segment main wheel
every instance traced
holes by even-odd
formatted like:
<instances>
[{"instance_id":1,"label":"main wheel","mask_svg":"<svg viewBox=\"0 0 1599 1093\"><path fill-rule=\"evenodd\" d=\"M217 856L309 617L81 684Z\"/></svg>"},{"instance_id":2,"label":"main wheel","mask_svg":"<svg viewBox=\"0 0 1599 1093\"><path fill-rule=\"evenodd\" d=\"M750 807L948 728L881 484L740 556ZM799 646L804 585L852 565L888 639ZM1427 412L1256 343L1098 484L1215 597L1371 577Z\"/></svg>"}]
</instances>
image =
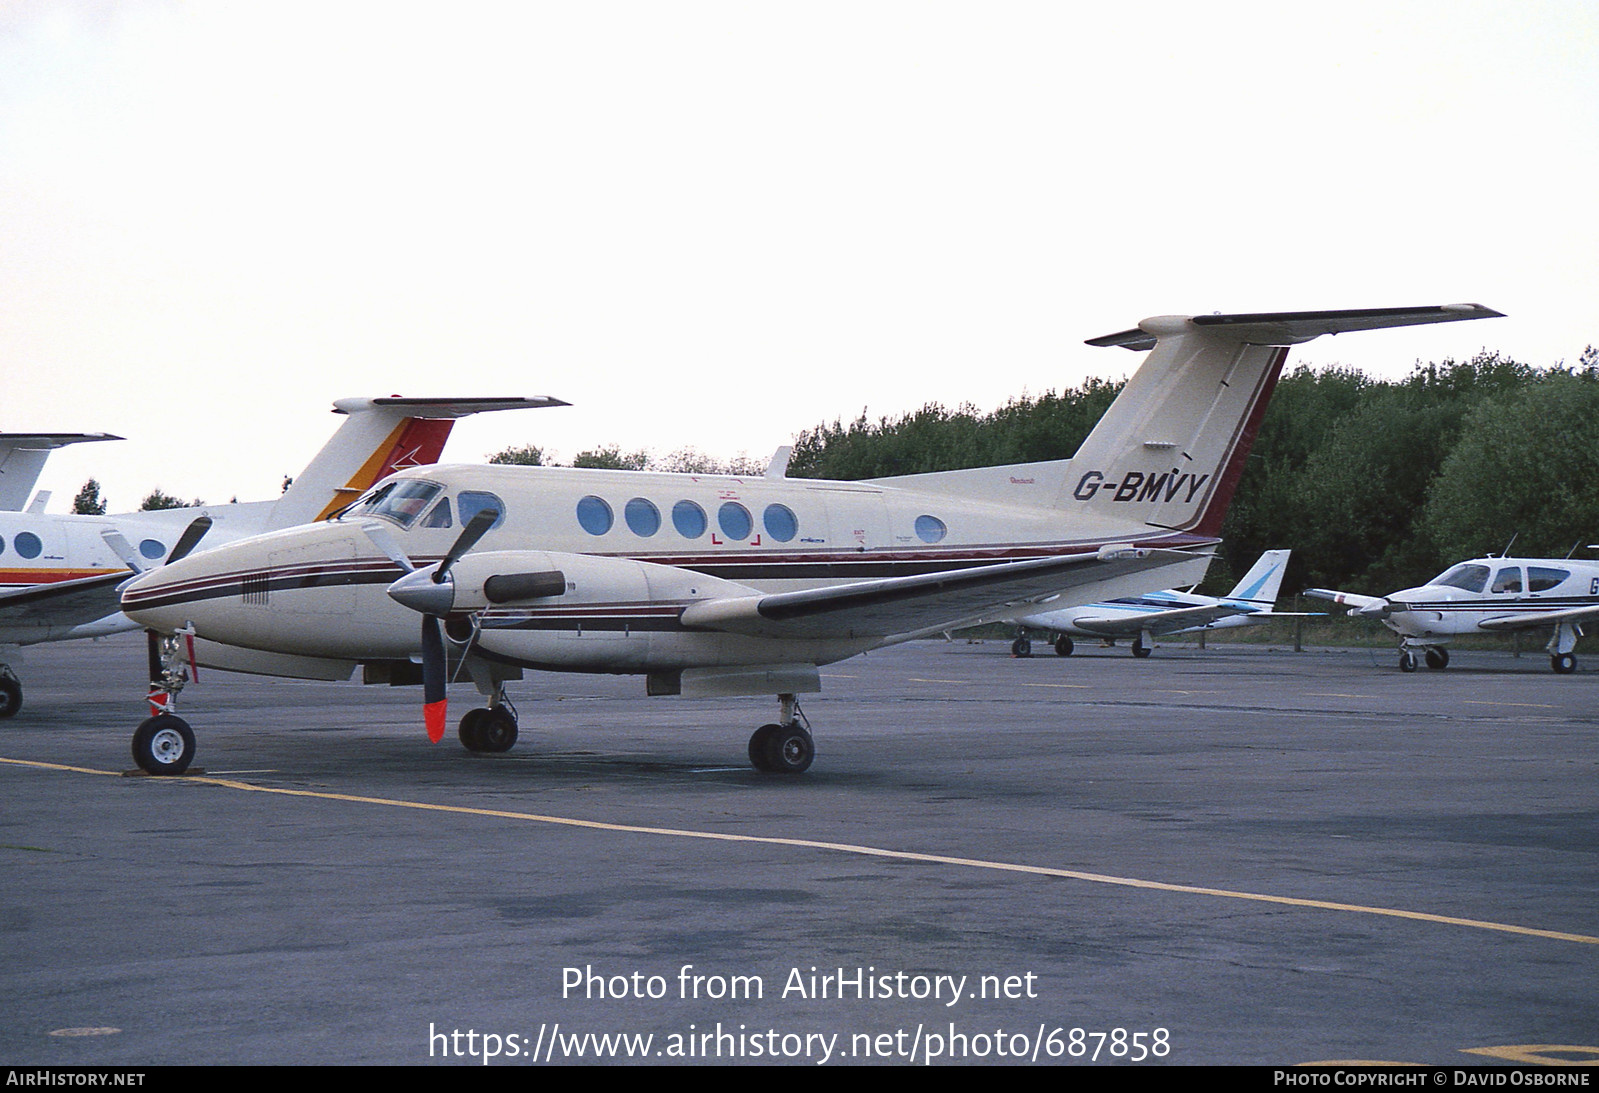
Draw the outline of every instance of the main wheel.
<instances>
[{"instance_id":1,"label":"main wheel","mask_svg":"<svg viewBox=\"0 0 1599 1093\"><path fill-rule=\"evenodd\" d=\"M1425 652L1425 661L1429 669L1440 670L1446 668L1449 662L1449 655L1448 650L1440 647L1428 647Z\"/></svg>"},{"instance_id":2,"label":"main wheel","mask_svg":"<svg viewBox=\"0 0 1599 1093\"><path fill-rule=\"evenodd\" d=\"M478 739L481 745L479 750L490 753L502 753L510 750L514 745L518 737L518 726L516 718L507 710L502 707L494 707L486 710L478 728Z\"/></svg>"},{"instance_id":3,"label":"main wheel","mask_svg":"<svg viewBox=\"0 0 1599 1093\"><path fill-rule=\"evenodd\" d=\"M1399 665L1401 671L1407 673L1412 673L1416 671L1418 667L1418 659L1415 653L1407 649L1400 652Z\"/></svg>"},{"instance_id":4,"label":"main wheel","mask_svg":"<svg viewBox=\"0 0 1599 1093\"><path fill-rule=\"evenodd\" d=\"M1057 656L1064 657L1071 656L1074 650L1074 645L1072 639L1066 635L1062 635L1055 640L1054 645L1054 650Z\"/></svg>"},{"instance_id":5,"label":"main wheel","mask_svg":"<svg viewBox=\"0 0 1599 1093\"><path fill-rule=\"evenodd\" d=\"M176 715L163 713L146 719L137 729L132 739L132 756L139 768L152 775L180 775L190 766L196 750L195 737L189 725Z\"/></svg>"},{"instance_id":6,"label":"main wheel","mask_svg":"<svg viewBox=\"0 0 1599 1093\"><path fill-rule=\"evenodd\" d=\"M1013 656L1019 658L1026 658L1030 657L1032 652L1030 639L1023 637L1018 637L1012 644L1011 651Z\"/></svg>"},{"instance_id":7,"label":"main wheel","mask_svg":"<svg viewBox=\"0 0 1599 1093\"><path fill-rule=\"evenodd\" d=\"M774 734L782 731L783 726L774 723L762 726L753 733L749 741L748 754L752 765L758 770L765 772L773 769L769 764L770 742Z\"/></svg>"},{"instance_id":8,"label":"main wheel","mask_svg":"<svg viewBox=\"0 0 1599 1093\"><path fill-rule=\"evenodd\" d=\"M767 739L766 765L764 769L775 773L796 774L802 773L810 767L814 758L814 743L810 734L802 726L796 725L782 726Z\"/></svg>"},{"instance_id":9,"label":"main wheel","mask_svg":"<svg viewBox=\"0 0 1599 1093\"><path fill-rule=\"evenodd\" d=\"M20 682L10 672L0 676L0 719L12 717L19 711L22 705L23 692Z\"/></svg>"},{"instance_id":10,"label":"main wheel","mask_svg":"<svg viewBox=\"0 0 1599 1093\"><path fill-rule=\"evenodd\" d=\"M1147 658L1151 655L1152 651L1151 647L1145 645L1140 641L1136 641L1131 649L1133 657L1141 659Z\"/></svg>"},{"instance_id":11,"label":"main wheel","mask_svg":"<svg viewBox=\"0 0 1599 1093\"><path fill-rule=\"evenodd\" d=\"M1551 667L1557 674L1569 674L1574 673L1576 666L1575 654L1567 653L1551 655Z\"/></svg>"}]
</instances>

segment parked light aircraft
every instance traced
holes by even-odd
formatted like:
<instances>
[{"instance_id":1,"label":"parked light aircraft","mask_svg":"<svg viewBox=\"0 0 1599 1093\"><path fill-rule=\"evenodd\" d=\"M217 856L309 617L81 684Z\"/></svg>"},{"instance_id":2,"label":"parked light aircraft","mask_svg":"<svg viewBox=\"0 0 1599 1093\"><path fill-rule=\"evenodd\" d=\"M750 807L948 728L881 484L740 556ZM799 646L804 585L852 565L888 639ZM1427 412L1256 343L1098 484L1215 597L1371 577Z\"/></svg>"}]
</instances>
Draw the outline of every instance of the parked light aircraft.
<instances>
[{"instance_id":1,"label":"parked light aircraft","mask_svg":"<svg viewBox=\"0 0 1599 1093\"><path fill-rule=\"evenodd\" d=\"M1599 617L1599 563L1561 559L1490 557L1461 562L1424 584L1379 598L1325 589L1306 589L1306 595L1352 606L1350 616L1376 618L1401 637L1399 668L1410 673L1418 668L1418 651L1430 669L1444 669L1450 660L1445 644L1453 637L1470 633L1516 631L1553 626L1553 633L1546 647L1553 671L1562 674L1573 673L1577 663L1573 652L1585 621Z\"/></svg>"},{"instance_id":2,"label":"parked light aircraft","mask_svg":"<svg viewBox=\"0 0 1599 1093\"><path fill-rule=\"evenodd\" d=\"M20 511L25 507L49 455L53 450L77 443L120 440L124 438L104 433L0 433L0 511ZM37 501L33 507L37 511L42 510L43 501ZM49 495L47 490L42 496L47 500Z\"/></svg>"},{"instance_id":3,"label":"parked light aircraft","mask_svg":"<svg viewBox=\"0 0 1599 1093\"><path fill-rule=\"evenodd\" d=\"M1074 649L1072 635L1106 638L1131 637L1133 657L1149 657L1154 637L1190 631L1253 625L1279 616L1273 609L1291 550L1281 549L1264 552L1233 590L1221 599L1173 589L1026 616L1017 619L1023 633L1012 643L1012 653L1019 657L1031 656L1031 642L1026 633L1028 629L1048 630L1057 656L1070 656Z\"/></svg>"},{"instance_id":4,"label":"parked light aircraft","mask_svg":"<svg viewBox=\"0 0 1599 1093\"><path fill-rule=\"evenodd\" d=\"M334 403L334 411L348 418L281 496L275 500L98 516L44 513L34 506L25 512L0 512L0 719L15 715L24 695L13 665L20 660L20 646L110 634L136 628L120 611L117 588L133 571L145 570L165 559L190 524L203 518L207 545L316 520L348 504L377 481L398 469L436 462L456 418L483 411L567 404L553 399L418 399L396 397L343 399ZM226 666L227 650L215 650L218 666ZM99 434L72 434L100 440Z\"/></svg>"},{"instance_id":5,"label":"parked light aircraft","mask_svg":"<svg viewBox=\"0 0 1599 1093\"><path fill-rule=\"evenodd\" d=\"M134 758L152 773L181 773L194 756L194 733L171 709L187 677L183 637L196 636L302 663L305 674L349 675L360 661L369 681L405 679L419 654L428 736L442 738L447 672L466 675L489 701L460 721L459 739L471 751L504 751L517 739L517 719L504 687L526 669L643 674L649 695L777 695L780 718L754 732L747 751L758 770L799 773L811 764L815 747L797 697L821 689L818 667L875 648L977 622L1012 621L1047 604L1067 606L1199 581L1289 345L1330 333L1495 316L1479 304L1379 310L1159 317L1088 344L1153 350L1072 459L851 482L788 479L780 460L756 478L509 466L427 466L393 475L333 520L221 546L149 572L125 586L122 603L129 616L165 635L152 674L152 714L134 734Z\"/></svg>"}]
</instances>

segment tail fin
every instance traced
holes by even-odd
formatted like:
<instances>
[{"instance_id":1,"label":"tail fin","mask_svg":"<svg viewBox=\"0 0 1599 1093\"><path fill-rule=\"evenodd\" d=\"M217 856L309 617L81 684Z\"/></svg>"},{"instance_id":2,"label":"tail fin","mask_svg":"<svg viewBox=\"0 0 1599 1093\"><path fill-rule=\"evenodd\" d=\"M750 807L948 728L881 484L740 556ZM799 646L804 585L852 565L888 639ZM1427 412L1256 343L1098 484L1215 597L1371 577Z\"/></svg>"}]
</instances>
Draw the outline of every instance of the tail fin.
<instances>
[{"instance_id":1,"label":"tail fin","mask_svg":"<svg viewBox=\"0 0 1599 1093\"><path fill-rule=\"evenodd\" d=\"M1077 452L1057 506L1119 523L1137 522L1152 527L1217 536L1290 345L1339 332L1493 317L1501 314L1473 303L1435 307L1197 316L1163 316L1145 320L1135 329L1088 341L1089 345L1152 351Z\"/></svg>"},{"instance_id":2,"label":"tail fin","mask_svg":"<svg viewBox=\"0 0 1599 1093\"><path fill-rule=\"evenodd\" d=\"M52 450L75 443L124 439L107 433L0 433L0 511L22 511Z\"/></svg>"},{"instance_id":3,"label":"tail fin","mask_svg":"<svg viewBox=\"0 0 1599 1093\"><path fill-rule=\"evenodd\" d=\"M1291 551L1287 548L1265 551L1225 599L1243 601L1269 610L1276 602Z\"/></svg>"},{"instance_id":4,"label":"tail fin","mask_svg":"<svg viewBox=\"0 0 1599 1093\"><path fill-rule=\"evenodd\" d=\"M335 401L334 411L349 417L275 503L266 531L321 520L357 498L374 483L401 468L437 463L455 419L484 411L569 405L550 397L428 399L395 397L381 398L354 398Z\"/></svg>"}]
</instances>

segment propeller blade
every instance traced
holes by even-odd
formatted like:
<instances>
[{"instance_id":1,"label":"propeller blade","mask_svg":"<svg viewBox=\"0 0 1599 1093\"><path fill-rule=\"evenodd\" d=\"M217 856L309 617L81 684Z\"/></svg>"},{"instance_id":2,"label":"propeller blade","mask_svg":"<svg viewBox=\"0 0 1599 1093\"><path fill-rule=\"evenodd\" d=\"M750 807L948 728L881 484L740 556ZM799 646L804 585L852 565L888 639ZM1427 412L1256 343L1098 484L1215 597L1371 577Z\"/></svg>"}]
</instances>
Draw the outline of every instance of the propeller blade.
<instances>
[{"instance_id":1,"label":"propeller blade","mask_svg":"<svg viewBox=\"0 0 1599 1093\"><path fill-rule=\"evenodd\" d=\"M210 517L200 516L189 524L166 559L164 564L169 564L180 560L188 555L211 529L213 521Z\"/></svg>"},{"instance_id":2,"label":"propeller blade","mask_svg":"<svg viewBox=\"0 0 1599 1093\"><path fill-rule=\"evenodd\" d=\"M385 526L374 521L363 521L357 527L392 561L405 573L410 573L416 568Z\"/></svg>"},{"instance_id":3,"label":"propeller blade","mask_svg":"<svg viewBox=\"0 0 1599 1093\"><path fill-rule=\"evenodd\" d=\"M437 584L444 582L450 568L464 555L471 550L489 529L499 518L500 514L498 510L493 508L484 508L472 517L433 574L432 581Z\"/></svg>"},{"instance_id":4,"label":"propeller blade","mask_svg":"<svg viewBox=\"0 0 1599 1093\"><path fill-rule=\"evenodd\" d=\"M134 574L141 574L148 571L150 567L134 550L131 544L120 531L112 527L108 527L99 532L103 541Z\"/></svg>"},{"instance_id":5,"label":"propeller blade","mask_svg":"<svg viewBox=\"0 0 1599 1093\"><path fill-rule=\"evenodd\" d=\"M425 726L429 739L436 744L443 738L447 716L446 661L441 620L434 616L424 616L422 620L422 658Z\"/></svg>"}]
</instances>

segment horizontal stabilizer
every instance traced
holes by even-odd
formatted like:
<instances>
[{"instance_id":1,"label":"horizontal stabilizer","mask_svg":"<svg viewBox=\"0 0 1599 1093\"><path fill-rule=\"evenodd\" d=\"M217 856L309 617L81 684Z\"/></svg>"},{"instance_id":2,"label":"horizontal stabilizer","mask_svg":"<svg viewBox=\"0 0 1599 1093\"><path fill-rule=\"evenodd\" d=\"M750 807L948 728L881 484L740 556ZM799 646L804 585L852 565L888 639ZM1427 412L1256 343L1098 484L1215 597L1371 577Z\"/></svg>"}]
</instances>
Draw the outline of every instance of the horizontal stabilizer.
<instances>
[{"instance_id":1,"label":"horizontal stabilizer","mask_svg":"<svg viewBox=\"0 0 1599 1093\"><path fill-rule=\"evenodd\" d=\"M1158 335L1169 333L1172 324L1165 319L1185 318L1193 327L1219 334L1233 341L1260 346L1281 346L1301 343L1326 334L1496 317L1503 314L1479 304L1463 303L1420 307L1204 315L1147 320L1137 328L1089 340L1086 344L1102 347L1118 346L1134 350L1153 349Z\"/></svg>"}]
</instances>

